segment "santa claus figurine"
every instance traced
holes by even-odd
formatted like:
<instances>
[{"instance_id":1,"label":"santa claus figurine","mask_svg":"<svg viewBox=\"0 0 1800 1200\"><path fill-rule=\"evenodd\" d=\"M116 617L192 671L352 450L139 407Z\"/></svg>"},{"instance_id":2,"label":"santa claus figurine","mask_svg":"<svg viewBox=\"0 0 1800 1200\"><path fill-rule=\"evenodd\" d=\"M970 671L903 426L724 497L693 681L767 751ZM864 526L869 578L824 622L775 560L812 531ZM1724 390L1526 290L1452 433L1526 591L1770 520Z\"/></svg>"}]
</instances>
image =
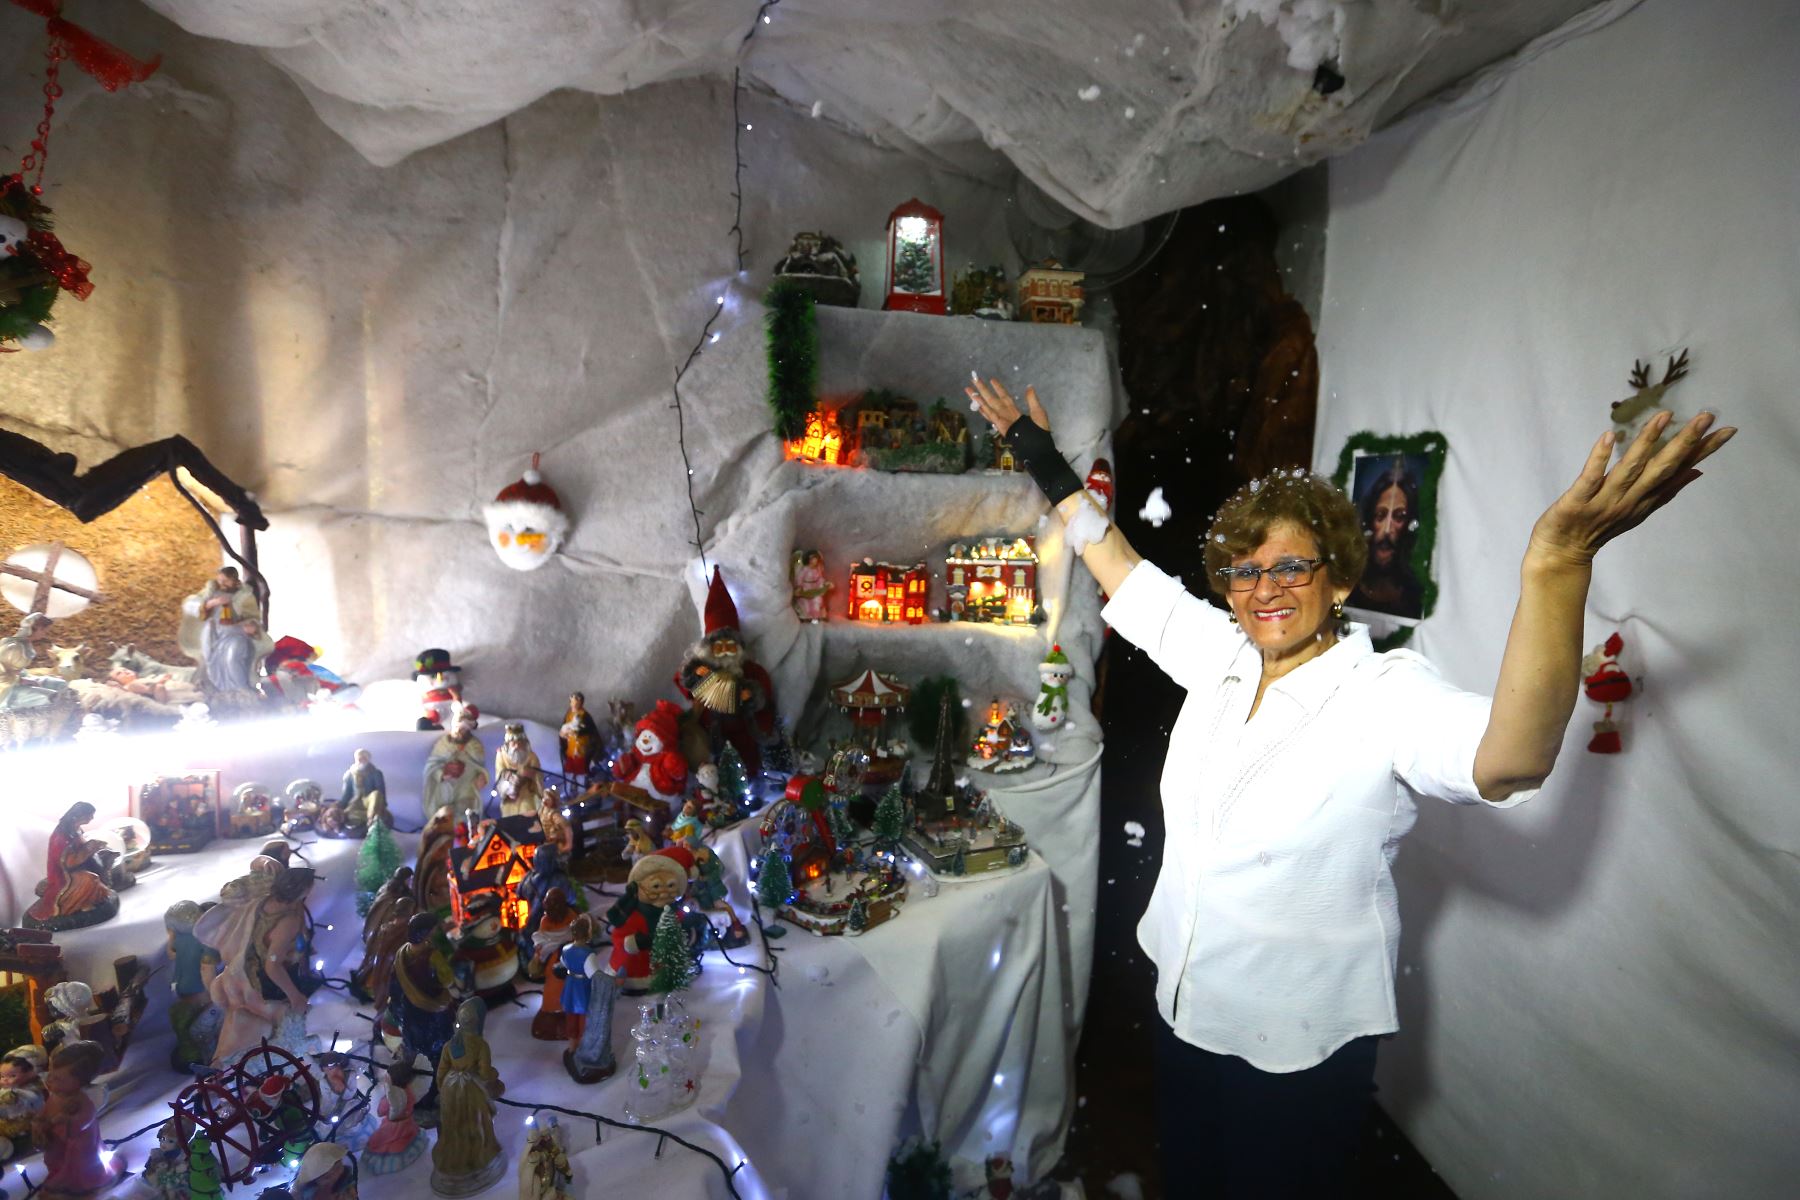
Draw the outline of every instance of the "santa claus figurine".
<instances>
[{"instance_id":1,"label":"santa claus figurine","mask_svg":"<svg viewBox=\"0 0 1800 1200\"><path fill-rule=\"evenodd\" d=\"M556 554L569 528L569 520L555 491L545 483L538 469L540 456L534 452L530 467L520 479L502 489L483 512L491 544L504 565L519 571L536 570Z\"/></svg>"},{"instance_id":2,"label":"santa claus figurine","mask_svg":"<svg viewBox=\"0 0 1800 1200\"><path fill-rule=\"evenodd\" d=\"M690 648L688 659L675 679L681 693L691 699L702 727L712 736L715 746L720 738L732 744L752 781L762 774L761 742L773 736L775 715L772 680L766 671L744 653L738 613L716 567L704 609L704 637Z\"/></svg>"},{"instance_id":3,"label":"santa claus figurine","mask_svg":"<svg viewBox=\"0 0 1800 1200\"><path fill-rule=\"evenodd\" d=\"M651 713L637 722L635 742L612 764L615 779L672 804L685 793L688 774L688 764L677 747L680 709L670 701L658 701Z\"/></svg>"},{"instance_id":4,"label":"santa claus figurine","mask_svg":"<svg viewBox=\"0 0 1800 1200\"><path fill-rule=\"evenodd\" d=\"M1112 468L1108 459L1102 457L1095 459L1085 480L1085 489L1104 513L1110 517L1114 502L1115 488Z\"/></svg>"}]
</instances>

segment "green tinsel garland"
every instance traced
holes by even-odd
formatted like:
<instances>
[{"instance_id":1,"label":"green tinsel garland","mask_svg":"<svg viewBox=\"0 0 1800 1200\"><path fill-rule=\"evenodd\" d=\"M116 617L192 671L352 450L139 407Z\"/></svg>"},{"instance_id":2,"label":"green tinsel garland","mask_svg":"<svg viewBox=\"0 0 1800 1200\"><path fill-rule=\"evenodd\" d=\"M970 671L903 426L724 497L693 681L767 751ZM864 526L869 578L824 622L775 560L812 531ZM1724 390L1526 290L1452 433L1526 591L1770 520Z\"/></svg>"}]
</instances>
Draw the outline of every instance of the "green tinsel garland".
<instances>
[{"instance_id":1,"label":"green tinsel garland","mask_svg":"<svg viewBox=\"0 0 1800 1200\"><path fill-rule=\"evenodd\" d=\"M0 343L24 338L36 326L48 321L60 290L58 284L43 273L35 257L9 255L0 262ZM20 184L11 184L0 190L0 214L24 221L30 229L48 231L54 228L50 209L35 198ZM25 283L34 277L44 282Z\"/></svg>"},{"instance_id":2,"label":"green tinsel garland","mask_svg":"<svg viewBox=\"0 0 1800 1200\"><path fill-rule=\"evenodd\" d=\"M1415 575L1422 583L1420 621L1433 614L1439 587L1431 571L1437 529L1438 489L1447 450L1447 440L1441 432L1427 430L1411 435L1379 435L1367 430L1352 434L1341 451L1332 481L1349 496L1354 461L1360 455L1370 456L1417 455L1426 458L1426 467L1419 488L1419 525L1411 556L1411 565ZM1406 645L1417 626L1402 625L1392 633L1375 640L1375 649L1382 651Z\"/></svg>"},{"instance_id":3,"label":"green tinsel garland","mask_svg":"<svg viewBox=\"0 0 1800 1200\"><path fill-rule=\"evenodd\" d=\"M806 414L814 407L818 378L818 334L814 299L792 280L777 280L765 294L769 384L767 398L773 417L775 434L784 441L791 441L803 434Z\"/></svg>"}]
</instances>

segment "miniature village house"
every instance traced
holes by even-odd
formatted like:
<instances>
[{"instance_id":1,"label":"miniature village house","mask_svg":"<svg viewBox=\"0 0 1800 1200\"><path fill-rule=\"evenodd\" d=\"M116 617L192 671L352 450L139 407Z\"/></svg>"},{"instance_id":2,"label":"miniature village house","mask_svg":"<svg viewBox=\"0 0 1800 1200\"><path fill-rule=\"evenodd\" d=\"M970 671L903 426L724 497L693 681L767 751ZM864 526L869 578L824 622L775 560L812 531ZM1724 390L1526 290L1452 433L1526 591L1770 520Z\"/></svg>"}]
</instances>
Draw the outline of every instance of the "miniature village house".
<instances>
[{"instance_id":1,"label":"miniature village house","mask_svg":"<svg viewBox=\"0 0 1800 1200\"><path fill-rule=\"evenodd\" d=\"M528 916L528 903L517 895L517 886L529 871L542 837L529 831L535 818L520 816L482 822L466 847L451 848L449 880L454 921L459 924L468 919L470 904L476 896L491 892L499 894L502 926L513 931L524 929Z\"/></svg>"},{"instance_id":2,"label":"miniature village house","mask_svg":"<svg viewBox=\"0 0 1800 1200\"><path fill-rule=\"evenodd\" d=\"M1084 303L1083 272L1066 269L1052 259L1022 273L1017 284L1020 309L1024 319L1034 323L1078 324Z\"/></svg>"},{"instance_id":3,"label":"miniature village house","mask_svg":"<svg viewBox=\"0 0 1800 1200\"><path fill-rule=\"evenodd\" d=\"M953 543L946 561L946 584L950 619L1023 625L1031 623L1037 610L1037 558L1033 537L992 536L971 545Z\"/></svg>"},{"instance_id":4,"label":"miniature village house","mask_svg":"<svg viewBox=\"0 0 1800 1200\"><path fill-rule=\"evenodd\" d=\"M805 420L805 430L799 440L788 443L788 458L797 458L805 462L829 465L844 465L846 458L843 433L840 428L838 413L834 410L818 409L808 413Z\"/></svg>"},{"instance_id":5,"label":"miniature village house","mask_svg":"<svg viewBox=\"0 0 1800 1200\"><path fill-rule=\"evenodd\" d=\"M866 559L850 568L848 614L851 619L869 623L897 623L920 624L925 620L930 575L923 562L906 567Z\"/></svg>"}]
</instances>

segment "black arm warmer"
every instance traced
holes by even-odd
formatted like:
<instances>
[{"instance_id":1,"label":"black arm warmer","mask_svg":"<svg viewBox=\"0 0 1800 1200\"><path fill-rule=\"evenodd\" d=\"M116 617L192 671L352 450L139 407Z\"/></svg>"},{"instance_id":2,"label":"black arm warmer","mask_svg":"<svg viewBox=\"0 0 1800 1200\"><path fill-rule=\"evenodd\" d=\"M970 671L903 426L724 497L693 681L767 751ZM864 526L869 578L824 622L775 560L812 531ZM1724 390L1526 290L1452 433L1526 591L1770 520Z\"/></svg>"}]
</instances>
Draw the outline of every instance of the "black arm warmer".
<instances>
[{"instance_id":1,"label":"black arm warmer","mask_svg":"<svg viewBox=\"0 0 1800 1200\"><path fill-rule=\"evenodd\" d=\"M1084 484L1066 459L1057 448L1050 433L1038 425L1027 415L1021 415L1002 436L1016 457L1054 506L1067 497L1083 490Z\"/></svg>"}]
</instances>

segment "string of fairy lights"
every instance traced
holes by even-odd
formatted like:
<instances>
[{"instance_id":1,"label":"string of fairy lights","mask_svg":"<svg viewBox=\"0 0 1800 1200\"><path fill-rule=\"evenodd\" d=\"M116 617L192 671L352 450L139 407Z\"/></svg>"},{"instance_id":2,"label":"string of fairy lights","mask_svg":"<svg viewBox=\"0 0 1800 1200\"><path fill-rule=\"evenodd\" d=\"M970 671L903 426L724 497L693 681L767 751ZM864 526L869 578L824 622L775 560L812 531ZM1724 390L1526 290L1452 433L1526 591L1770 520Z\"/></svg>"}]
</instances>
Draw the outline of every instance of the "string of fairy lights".
<instances>
[{"instance_id":1,"label":"string of fairy lights","mask_svg":"<svg viewBox=\"0 0 1800 1200\"><path fill-rule=\"evenodd\" d=\"M725 312L728 296L721 290L690 351L676 371L672 383L672 404L677 420L677 443L683 466L687 498L694 530L692 544L699 556L703 574L709 573L701 519L703 513L695 497L694 468L685 437L686 414L680 389L683 379L708 344L717 342L721 335L714 327ZM738 46L739 65L734 65L732 77L733 156L733 184L734 220L727 234L733 239L738 276L745 272L745 245L743 224L743 172L747 165L743 157L742 137L753 128L742 119L741 103L742 95L741 60L751 42L762 28L771 23L770 10L778 6L781 0L761 0L755 16Z\"/></svg>"}]
</instances>

